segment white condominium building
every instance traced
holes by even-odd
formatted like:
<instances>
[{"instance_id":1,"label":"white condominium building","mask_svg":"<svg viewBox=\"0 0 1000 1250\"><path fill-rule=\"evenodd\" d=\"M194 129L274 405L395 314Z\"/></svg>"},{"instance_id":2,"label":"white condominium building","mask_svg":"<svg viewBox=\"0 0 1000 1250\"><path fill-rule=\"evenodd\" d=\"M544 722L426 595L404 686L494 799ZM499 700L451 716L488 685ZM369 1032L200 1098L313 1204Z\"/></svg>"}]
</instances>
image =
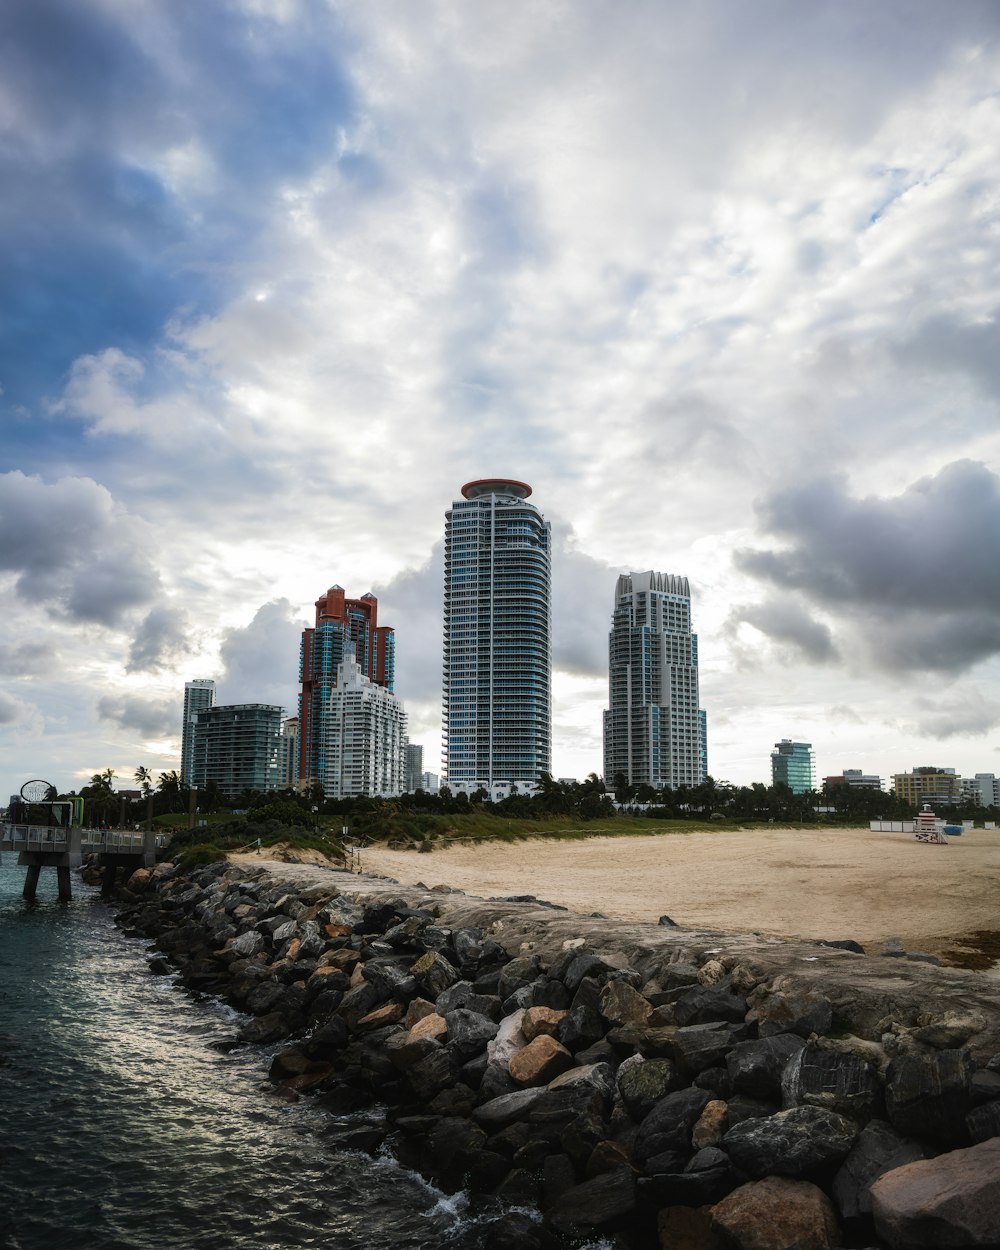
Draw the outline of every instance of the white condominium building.
<instances>
[{"instance_id":1,"label":"white condominium building","mask_svg":"<svg viewBox=\"0 0 1000 1250\"><path fill-rule=\"evenodd\" d=\"M392 692L369 679L358 664L353 648L347 647L337 670L337 680L329 694L328 713L325 719L325 766L320 780L327 798L345 798L359 796L395 796L405 791L407 718L402 704Z\"/></svg>"},{"instance_id":2,"label":"white condominium building","mask_svg":"<svg viewBox=\"0 0 1000 1250\"><path fill-rule=\"evenodd\" d=\"M501 783L525 786L551 770L551 530L538 509L527 501L532 489L527 484L509 479L486 479L466 484L446 515L444 615L444 718L446 782L454 790L467 792Z\"/></svg>"},{"instance_id":3,"label":"white condominium building","mask_svg":"<svg viewBox=\"0 0 1000 1250\"><path fill-rule=\"evenodd\" d=\"M629 785L648 785L657 789L699 785L706 776L705 716L699 707L698 655L697 636L691 631L691 604L688 578L649 571L620 576L617 581L609 646L609 708L604 715L604 777L609 788L622 776Z\"/></svg>"}]
</instances>

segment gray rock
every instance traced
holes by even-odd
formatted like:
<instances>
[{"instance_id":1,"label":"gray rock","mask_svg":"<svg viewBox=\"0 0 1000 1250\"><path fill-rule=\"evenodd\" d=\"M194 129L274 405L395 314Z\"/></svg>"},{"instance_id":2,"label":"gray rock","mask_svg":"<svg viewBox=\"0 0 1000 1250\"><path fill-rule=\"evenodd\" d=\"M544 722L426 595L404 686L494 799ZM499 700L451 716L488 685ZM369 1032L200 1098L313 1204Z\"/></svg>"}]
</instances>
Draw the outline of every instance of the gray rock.
<instances>
[{"instance_id":1,"label":"gray rock","mask_svg":"<svg viewBox=\"0 0 1000 1250\"><path fill-rule=\"evenodd\" d=\"M263 949L264 939L261 934L253 930L250 930L241 934L233 940L232 947L233 952L242 957L249 958L255 955Z\"/></svg>"},{"instance_id":2,"label":"gray rock","mask_svg":"<svg viewBox=\"0 0 1000 1250\"><path fill-rule=\"evenodd\" d=\"M925 1137L945 1145L963 1144L966 1139L965 1117L970 1110L973 1063L967 1051L961 1050L944 1050L921 1054L901 1054L891 1060L885 1072L885 1092L887 1116L891 1124L905 1136Z\"/></svg>"},{"instance_id":3,"label":"gray rock","mask_svg":"<svg viewBox=\"0 0 1000 1250\"><path fill-rule=\"evenodd\" d=\"M992 1101L974 1108L966 1117L966 1125L969 1136L973 1143L981 1143L991 1138L1000 1137L1000 1102Z\"/></svg>"},{"instance_id":4,"label":"gray rock","mask_svg":"<svg viewBox=\"0 0 1000 1250\"><path fill-rule=\"evenodd\" d=\"M496 1097L475 1108L472 1113L472 1118L488 1132L492 1133L524 1119L545 1093L544 1087L522 1089Z\"/></svg>"},{"instance_id":5,"label":"gray rock","mask_svg":"<svg viewBox=\"0 0 1000 1250\"><path fill-rule=\"evenodd\" d=\"M635 1180L630 1170L623 1168L600 1175L567 1189L546 1212L546 1221L559 1232L570 1234L619 1227L634 1213L636 1205Z\"/></svg>"},{"instance_id":6,"label":"gray rock","mask_svg":"<svg viewBox=\"0 0 1000 1250\"><path fill-rule=\"evenodd\" d=\"M617 1075L617 1085L628 1112L637 1121L643 1119L661 1099L685 1085L685 1079L670 1059L646 1059L637 1055L627 1059L620 1065Z\"/></svg>"},{"instance_id":7,"label":"gray rock","mask_svg":"<svg viewBox=\"0 0 1000 1250\"><path fill-rule=\"evenodd\" d=\"M540 962L536 955L519 957L511 960L501 969L497 992L501 1000L506 1000L519 989L530 985L536 978L540 971Z\"/></svg>"},{"instance_id":8,"label":"gray rock","mask_svg":"<svg viewBox=\"0 0 1000 1250\"><path fill-rule=\"evenodd\" d=\"M691 1155L691 1134L694 1126L712 1096L706 1091L691 1087L667 1095L645 1116L639 1127L634 1146L634 1157L641 1163L666 1152L680 1154L686 1159Z\"/></svg>"},{"instance_id":9,"label":"gray rock","mask_svg":"<svg viewBox=\"0 0 1000 1250\"><path fill-rule=\"evenodd\" d=\"M870 1186L880 1175L906 1164L924 1158L926 1153L919 1143L901 1136L884 1120L872 1120L861 1131L854 1145L835 1176L831 1192L842 1219L846 1221L855 1221L870 1215L872 1208Z\"/></svg>"},{"instance_id":10,"label":"gray rock","mask_svg":"<svg viewBox=\"0 0 1000 1250\"><path fill-rule=\"evenodd\" d=\"M496 1036L499 1027L498 1022L465 1007L461 1007L447 1013L444 1017L448 1026L448 1038L447 1049L455 1061L460 1064L485 1050L486 1044Z\"/></svg>"},{"instance_id":11,"label":"gray rock","mask_svg":"<svg viewBox=\"0 0 1000 1250\"><path fill-rule=\"evenodd\" d=\"M742 1023L747 1013L746 999L718 986L697 986L689 989L674 1001L674 1019L678 1025L683 1026L721 1021L736 1023Z\"/></svg>"},{"instance_id":12,"label":"gray rock","mask_svg":"<svg viewBox=\"0 0 1000 1250\"><path fill-rule=\"evenodd\" d=\"M456 983L460 979L456 970L445 957L435 951L429 951L414 962L410 970L417 984L427 997L433 1001L445 990Z\"/></svg>"},{"instance_id":13,"label":"gray rock","mask_svg":"<svg viewBox=\"0 0 1000 1250\"><path fill-rule=\"evenodd\" d=\"M439 1046L406 1070L405 1077L416 1099L421 1102L427 1102L442 1090L454 1084L454 1076L448 1055L444 1048Z\"/></svg>"},{"instance_id":14,"label":"gray rock","mask_svg":"<svg viewBox=\"0 0 1000 1250\"><path fill-rule=\"evenodd\" d=\"M739 1168L754 1180L771 1175L800 1177L819 1167L840 1161L848 1154L858 1134L858 1126L845 1117L818 1107L798 1106L763 1119L746 1120L730 1129L723 1138L723 1148Z\"/></svg>"},{"instance_id":15,"label":"gray rock","mask_svg":"<svg viewBox=\"0 0 1000 1250\"><path fill-rule=\"evenodd\" d=\"M733 1091L764 1099L778 1099L781 1094L782 1074L788 1061L801 1050L805 1043L796 1033L778 1033L766 1038L754 1039L735 1045L726 1056L727 1069Z\"/></svg>"},{"instance_id":16,"label":"gray rock","mask_svg":"<svg viewBox=\"0 0 1000 1250\"><path fill-rule=\"evenodd\" d=\"M782 1097L785 1108L806 1104L820 1107L864 1121L871 1118L880 1099L881 1091L876 1066L856 1054L841 1051L810 1042L789 1059L782 1076Z\"/></svg>"},{"instance_id":17,"label":"gray rock","mask_svg":"<svg viewBox=\"0 0 1000 1250\"><path fill-rule=\"evenodd\" d=\"M738 1043L747 1039L749 1032L748 1025L720 1022L689 1026L671 1031L665 1042L666 1053L685 1071L695 1074L707 1068L717 1066L724 1062L729 1051Z\"/></svg>"},{"instance_id":18,"label":"gray rock","mask_svg":"<svg viewBox=\"0 0 1000 1250\"><path fill-rule=\"evenodd\" d=\"M770 992L754 1008L760 1036L765 1037L788 1032L807 1037L814 1033L825 1034L832 1028L833 1010L830 1000L824 995L816 991L796 989Z\"/></svg>"},{"instance_id":19,"label":"gray rock","mask_svg":"<svg viewBox=\"0 0 1000 1250\"><path fill-rule=\"evenodd\" d=\"M970 1093L973 1104L978 1105L1000 1099L1000 1073L987 1070L974 1071L970 1086Z\"/></svg>"},{"instance_id":20,"label":"gray rock","mask_svg":"<svg viewBox=\"0 0 1000 1250\"><path fill-rule=\"evenodd\" d=\"M989 1141L900 1167L883 1175L870 1187L876 1231L895 1250L973 1250L1000 1245L1000 1137Z\"/></svg>"}]
</instances>

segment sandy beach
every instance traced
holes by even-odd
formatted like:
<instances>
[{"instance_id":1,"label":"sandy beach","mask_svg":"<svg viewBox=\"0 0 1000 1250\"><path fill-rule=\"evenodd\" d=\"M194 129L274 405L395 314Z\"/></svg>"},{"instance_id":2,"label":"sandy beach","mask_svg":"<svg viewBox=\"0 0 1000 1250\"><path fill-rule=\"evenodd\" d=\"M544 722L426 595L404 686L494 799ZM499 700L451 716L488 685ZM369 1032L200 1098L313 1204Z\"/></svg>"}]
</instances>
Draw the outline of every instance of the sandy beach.
<instances>
[{"instance_id":1,"label":"sandy beach","mask_svg":"<svg viewBox=\"0 0 1000 1250\"><path fill-rule=\"evenodd\" d=\"M577 842L537 839L512 843L457 844L428 854L372 848L363 850L363 869L393 876L402 883L447 884L481 896L531 894L585 914L597 911L611 917L655 923L664 913L683 926L827 939L852 938L872 949L889 938L899 938L908 949L958 955L957 947L981 948L982 940L960 941L971 934L1000 930L1000 830L973 830L941 846L918 844L909 833L872 833L867 829L821 828L809 830L710 831L633 837L597 837Z\"/></svg>"}]
</instances>

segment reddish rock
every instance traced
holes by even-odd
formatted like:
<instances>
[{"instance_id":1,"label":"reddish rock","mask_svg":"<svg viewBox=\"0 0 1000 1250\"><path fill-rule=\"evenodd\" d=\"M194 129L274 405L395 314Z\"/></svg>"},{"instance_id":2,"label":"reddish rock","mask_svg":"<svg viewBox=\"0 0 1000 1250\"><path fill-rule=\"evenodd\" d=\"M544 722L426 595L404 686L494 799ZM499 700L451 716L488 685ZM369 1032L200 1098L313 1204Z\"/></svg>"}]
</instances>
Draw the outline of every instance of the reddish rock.
<instances>
[{"instance_id":1,"label":"reddish rock","mask_svg":"<svg viewBox=\"0 0 1000 1250\"><path fill-rule=\"evenodd\" d=\"M359 1019L357 1023L357 1029L375 1029L400 1022L404 1014L404 1008L400 1003L390 1002L373 1010Z\"/></svg>"},{"instance_id":2,"label":"reddish rock","mask_svg":"<svg viewBox=\"0 0 1000 1250\"><path fill-rule=\"evenodd\" d=\"M284 958L291 962L297 959L299 950L301 946L301 938L295 938L290 942Z\"/></svg>"},{"instance_id":3,"label":"reddish rock","mask_svg":"<svg viewBox=\"0 0 1000 1250\"><path fill-rule=\"evenodd\" d=\"M657 1227L662 1250L727 1250L721 1236L713 1229L708 1208L698 1208L675 1206L660 1211L657 1220Z\"/></svg>"},{"instance_id":4,"label":"reddish rock","mask_svg":"<svg viewBox=\"0 0 1000 1250\"><path fill-rule=\"evenodd\" d=\"M448 1028L446 1020L439 1013L433 1012L416 1021L410 1028L407 1035L407 1042L415 1041L421 1038L431 1038L442 1042L447 1038Z\"/></svg>"},{"instance_id":5,"label":"reddish rock","mask_svg":"<svg viewBox=\"0 0 1000 1250\"><path fill-rule=\"evenodd\" d=\"M153 875L150 869L144 868L138 868L131 874L126 883L126 887L129 891L136 892L144 891L149 885Z\"/></svg>"},{"instance_id":6,"label":"reddish rock","mask_svg":"<svg viewBox=\"0 0 1000 1250\"><path fill-rule=\"evenodd\" d=\"M436 1012L435 1005L427 1000L419 997L410 1002L404 1021L406 1029L411 1029L418 1021Z\"/></svg>"},{"instance_id":7,"label":"reddish rock","mask_svg":"<svg viewBox=\"0 0 1000 1250\"><path fill-rule=\"evenodd\" d=\"M721 1100L713 1100L707 1104L692 1131L692 1147L697 1150L707 1147L719 1147L728 1126L728 1104Z\"/></svg>"},{"instance_id":8,"label":"reddish rock","mask_svg":"<svg viewBox=\"0 0 1000 1250\"><path fill-rule=\"evenodd\" d=\"M310 975L309 981L316 979L322 979L333 974L339 974L343 970L333 965L318 966Z\"/></svg>"},{"instance_id":9,"label":"reddish rock","mask_svg":"<svg viewBox=\"0 0 1000 1250\"><path fill-rule=\"evenodd\" d=\"M364 970L363 966L359 961L353 969L350 979L350 988L354 989L361 985L364 981Z\"/></svg>"},{"instance_id":10,"label":"reddish rock","mask_svg":"<svg viewBox=\"0 0 1000 1250\"><path fill-rule=\"evenodd\" d=\"M832 1203L818 1187L808 1182L779 1177L769 1177L742 1186L711 1208L713 1227L727 1237L737 1250L828 1250L840 1244L839 1231Z\"/></svg>"},{"instance_id":11,"label":"reddish rock","mask_svg":"<svg viewBox=\"0 0 1000 1250\"><path fill-rule=\"evenodd\" d=\"M330 938L334 938L344 936L349 936L352 932L352 926L344 924L336 924L332 923L324 926L323 931L325 935Z\"/></svg>"},{"instance_id":12,"label":"reddish rock","mask_svg":"<svg viewBox=\"0 0 1000 1250\"><path fill-rule=\"evenodd\" d=\"M949 1250L956 1248L993 1247L1000 1243L1000 1137L995 1137L970 1148L956 1150L932 1159L916 1161L884 1174L871 1185L872 1208L877 1232L896 1250Z\"/></svg>"},{"instance_id":13,"label":"reddish rock","mask_svg":"<svg viewBox=\"0 0 1000 1250\"><path fill-rule=\"evenodd\" d=\"M533 1041L535 1037L545 1034L553 1037L560 1020L567 1015L567 1011L543 1006L538 1006L525 1009L521 1025L521 1029L527 1042Z\"/></svg>"},{"instance_id":14,"label":"reddish rock","mask_svg":"<svg viewBox=\"0 0 1000 1250\"><path fill-rule=\"evenodd\" d=\"M509 1068L510 1075L520 1086L536 1086L546 1084L573 1065L573 1056L569 1051L552 1037L544 1034L537 1037L511 1057Z\"/></svg>"}]
</instances>

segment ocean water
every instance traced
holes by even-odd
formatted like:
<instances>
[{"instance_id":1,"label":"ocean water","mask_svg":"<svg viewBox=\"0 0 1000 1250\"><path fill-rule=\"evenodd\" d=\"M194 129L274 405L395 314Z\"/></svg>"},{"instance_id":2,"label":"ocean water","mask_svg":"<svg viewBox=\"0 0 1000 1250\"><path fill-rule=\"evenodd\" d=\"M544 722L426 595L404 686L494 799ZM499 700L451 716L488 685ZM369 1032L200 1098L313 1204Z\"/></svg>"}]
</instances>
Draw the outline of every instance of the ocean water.
<instances>
[{"instance_id":1,"label":"ocean water","mask_svg":"<svg viewBox=\"0 0 1000 1250\"><path fill-rule=\"evenodd\" d=\"M12 1250L293 1250L301 1247L378 1250L430 1246L451 1250L476 1250L487 1238L498 1211L488 1206L474 1211L464 1194L447 1196L392 1161L334 1148L321 1136L332 1117L306 1100L287 1106L268 1096L267 1071L272 1051L263 1048L219 1049L232 1039L238 1017L223 1004L194 1000L168 978L149 975L149 944L125 936L114 926L112 909L73 874L74 901L58 903L54 870L43 869L34 905L20 898L24 872L7 853L0 865L0 1248Z\"/></svg>"}]
</instances>

